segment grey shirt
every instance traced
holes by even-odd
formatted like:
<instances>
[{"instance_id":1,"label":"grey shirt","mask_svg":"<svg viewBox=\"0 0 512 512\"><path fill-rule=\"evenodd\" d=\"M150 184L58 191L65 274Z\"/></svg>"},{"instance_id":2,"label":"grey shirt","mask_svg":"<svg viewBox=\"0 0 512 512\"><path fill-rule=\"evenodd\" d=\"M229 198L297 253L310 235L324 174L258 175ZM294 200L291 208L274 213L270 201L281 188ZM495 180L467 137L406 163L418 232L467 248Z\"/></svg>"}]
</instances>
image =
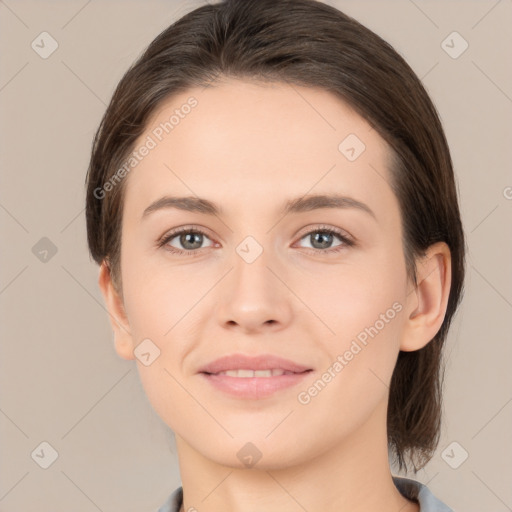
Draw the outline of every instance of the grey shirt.
<instances>
[{"instance_id":1,"label":"grey shirt","mask_svg":"<svg viewBox=\"0 0 512 512\"><path fill-rule=\"evenodd\" d=\"M393 480L397 488L403 496L420 504L420 512L453 512L453 510L436 498L424 484L411 479L393 476ZM172 493L164 504L159 508L157 512L179 512L183 498L183 492L181 486Z\"/></svg>"}]
</instances>

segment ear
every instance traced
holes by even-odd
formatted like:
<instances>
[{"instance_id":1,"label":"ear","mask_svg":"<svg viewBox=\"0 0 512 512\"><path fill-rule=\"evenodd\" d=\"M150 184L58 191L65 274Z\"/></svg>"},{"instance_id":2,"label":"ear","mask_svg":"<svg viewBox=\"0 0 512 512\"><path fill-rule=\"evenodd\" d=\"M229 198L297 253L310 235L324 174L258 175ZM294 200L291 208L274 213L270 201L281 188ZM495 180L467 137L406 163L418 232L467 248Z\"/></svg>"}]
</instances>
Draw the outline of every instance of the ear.
<instances>
[{"instance_id":1,"label":"ear","mask_svg":"<svg viewBox=\"0 0 512 512\"><path fill-rule=\"evenodd\" d=\"M408 295L406 301L405 324L400 345L400 351L414 351L423 348L435 337L443 322L446 312L451 284L451 254L448 245L443 242L439 242L429 247L424 256L416 261L417 275L417 285Z\"/></svg>"},{"instance_id":2,"label":"ear","mask_svg":"<svg viewBox=\"0 0 512 512\"><path fill-rule=\"evenodd\" d=\"M115 338L114 343L116 351L121 358L126 359L135 359L133 342L129 324L125 311L122 299L117 292L113 283L109 267L104 260L100 267L98 283L106 304Z\"/></svg>"}]
</instances>

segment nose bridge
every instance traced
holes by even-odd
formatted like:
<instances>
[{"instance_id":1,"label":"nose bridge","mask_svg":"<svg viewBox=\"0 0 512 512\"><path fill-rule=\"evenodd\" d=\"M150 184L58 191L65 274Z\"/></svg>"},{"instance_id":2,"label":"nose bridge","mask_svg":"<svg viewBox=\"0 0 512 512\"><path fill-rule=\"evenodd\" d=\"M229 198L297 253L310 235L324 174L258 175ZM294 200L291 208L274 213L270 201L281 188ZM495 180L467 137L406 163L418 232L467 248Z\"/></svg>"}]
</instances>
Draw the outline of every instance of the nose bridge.
<instances>
[{"instance_id":1,"label":"nose bridge","mask_svg":"<svg viewBox=\"0 0 512 512\"><path fill-rule=\"evenodd\" d=\"M286 323L290 312L289 298L286 292L286 288L274 274L279 274L279 269L278 259L272 251L271 236L255 235L248 235L236 246L232 259L232 271L229 278L224 285L228 287L221 293L219 311L220 321L224 323L235 323L249 330L254 330L266 324ZM259 241L256 236L264 240Z\"/></svg>"},{"instance_id":2,"label":"nose bridge","mask_svg":"<svg viewBox=\"0 0 512 512\"><path fill-rule=\"evenodd\" d=\"M257 239L252 235L248 235L235 247L235 254L233 259L235 288L241 293L249 292L250 295L254 296L263 292L269 292L274 286L271 282L272 274L268 267L270 267L274 264L269 241L270 237L266 237L264 241L260 234Z\"/></svg>"}]
</instances>

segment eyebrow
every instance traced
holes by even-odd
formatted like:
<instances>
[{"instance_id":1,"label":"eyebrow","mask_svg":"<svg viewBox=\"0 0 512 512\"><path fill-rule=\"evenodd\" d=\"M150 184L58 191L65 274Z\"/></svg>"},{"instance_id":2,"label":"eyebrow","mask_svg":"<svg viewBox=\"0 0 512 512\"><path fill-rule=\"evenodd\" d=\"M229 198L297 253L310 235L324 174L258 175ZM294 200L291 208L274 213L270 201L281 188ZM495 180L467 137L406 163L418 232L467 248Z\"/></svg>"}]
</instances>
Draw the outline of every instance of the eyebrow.
<instances>
[{"instance_id":1,"label":"eyebrow","mask_svg":"<svg viewBox=\"0 0 512 512\"><path fill-rule=\"evenodd\" d=\"M351 197L335 194L318 194L316 195L309 195L288 200L284 205L281 211L283 216L292 213L300 213L324 208L341 209L353 208L364 212L376 219L374 212L365 204ZM221 207L206 199L192 196L183 197L165 196L150 204L144 211L142 215L142 219L154 212L159 210L172 208L184 211L202 213L208 215L217 216L222 215L223 211Z\"/></svg>"}]
</instances>

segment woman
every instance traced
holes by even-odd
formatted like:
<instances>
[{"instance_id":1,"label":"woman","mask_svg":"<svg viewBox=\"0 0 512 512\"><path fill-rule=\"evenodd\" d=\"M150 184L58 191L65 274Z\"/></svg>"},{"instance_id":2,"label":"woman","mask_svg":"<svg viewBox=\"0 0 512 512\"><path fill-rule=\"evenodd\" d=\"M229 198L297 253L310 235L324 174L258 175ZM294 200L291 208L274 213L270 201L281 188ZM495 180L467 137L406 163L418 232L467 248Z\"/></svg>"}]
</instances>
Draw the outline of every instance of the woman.
<instances>
[{"instance_id":1,"label":"woman","mask_svg":"<svg viewBox=\"0 0 512 512\"><path fill-rule=\"evenodd\" d=\"M154 409L175 433L182 482L159 511L334 510L450 511L424 484L391 474L388 453L401 468L419 470L432 456L438 443L441 411L441 357L450 322L460 300L464 275L464 240L449 149L436 110L416 75L389 44L360 24L334 8L312 0L227 1L193 10L159 35L120 81L95 137L87 181L87 227L90 252L100 267L99 284L110 313L118 355L136 360L142 384Z\"/></svg>"}]
</instances>

